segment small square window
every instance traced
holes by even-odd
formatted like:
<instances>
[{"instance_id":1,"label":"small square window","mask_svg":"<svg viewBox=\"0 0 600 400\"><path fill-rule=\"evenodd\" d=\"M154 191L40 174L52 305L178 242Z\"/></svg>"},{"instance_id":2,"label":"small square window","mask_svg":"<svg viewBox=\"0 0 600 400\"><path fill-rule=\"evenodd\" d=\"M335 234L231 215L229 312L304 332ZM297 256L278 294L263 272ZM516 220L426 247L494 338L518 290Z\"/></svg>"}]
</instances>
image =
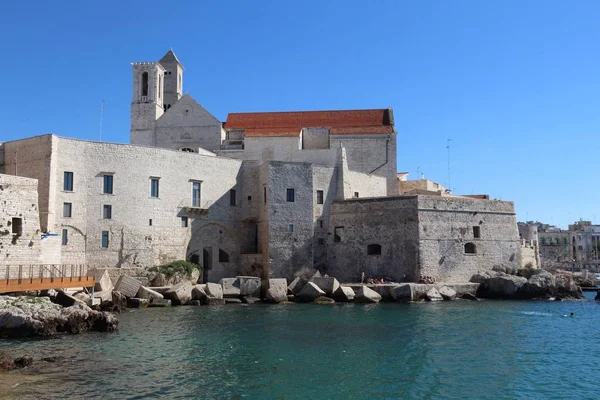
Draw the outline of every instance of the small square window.
<instances>
[{"instance_id":1,"label":"small square window","mask_svg":"<svg viewBox=\"0 0 600 400\"><path fill-rule=\"evenodd\" d=\"M286 191L286 196L287 202L294 202L295 200L295 189L291 188L288 188Z\"/></svg>"},{"instance_id":2,"label":"small square window","mask_svg":"<svg viewBox=\"0 0 600 400\"><path fill-rule=\"evenodd\" d=\"M68 243L68 231L67 229L63 229L62 232L62 245L67 245Z\"/></svg>"},{"instance_id":3,"label":"small square window","mask_svg":"<svg viewBox=\"0 0 600 400\"><path fill-rule=\"evenodd\" d=\"M152 219L149 219L149 226L152 226Z\"/></svg>"},{"instance_id":4,"label":"small square window","mask_svg":"<svg viewBox=\"0 0 600 400\"><path fill-rule=\"evenodd\" d=\"M478 226L473 226L473 237L476 238L480 238L480 227Z\"/></svg>"},{"instance_id":5,"label":"small square window","mask_svg":"<svg viewBox=\"0 0 600 400\"><path fill-rule=\"evenodd\" d=\"M112 219L112 205L103 205L103 219Z\"/></svg>"},{"instance_id":6,"label":"small square window","mask_svg":"<svg viewBox=\"0 0 600 400\"><path fill-rule=\"evenodd\" d=\"M150 181L151 181L150 196L153 198L158 198L159 196L159 178L151 178Z\"/></svg>"},{"instance_id":7,"label":"small square window","mask_svg":"<svg viewBox=\"0 0 600 400\"><path fill-rule=\"evenodd\" d=\"M102 231L102 248L108 248L109 244L109 231Z\"/></svg>"},{"instance_id":8,"label":"small square window","mask_svg":"<svg viewBox=\"0 0 600 400\"><path fill-rule=\"evenodd\" d=\"M64 202L66 203L63 203L63 217L67 217L68 218L72 217L72 203L68 202Z\"/></svg>"},{"instance_id":9,"label":"small square window","mask_svg":"<svg viewBox=\"0 0 600 400\"><path fill-rule=\"evenodd\" d=\"M323 190L317 190L317 204L323 204L324 200L324 194Z\"/></svg>"},{"instance_id":10,"label":"small square window","mask_svg":"<svg viewBox=\"0 0 600 400\"><path fill-rule=\"evenodd\" d=\"M318 244L321 245L325 245L325 240L322 238L318 238Z\"/></svg>"},{"instance_id":11,"label":"small square window","mask_svg":"<svg viewBox=\"0 0 600 400\"><path fill-rule=\"evenodd\" d=\"M182 216L181 219L181 227L188 227L188 217L186 216Z\"/></svg>"},{"instance_id":12,"label":"small square window","mask_svg":"<svg viewBox=\"0 0 600 400\"><path fill-rule=\"evenodd\" d=\"M334 230L334 242L341 242L342 240L343 231L344 227L342 226L338 227L335 227Z\"/></svg>"},{"instance_id":13,"label":"small square window","mask_svg":"<svg viewBox=\"0 0 600 400\"><path fill-rule=\"evenodd\" d=\"M14 217L13 219L12 217L12 225L11 223L12 229L12 233L18 235L22 235L22 218L18 218Z\"/></svg>"},{"instance_id":14,"label":"small square window","mask_svg":"<svg viewBox=\"0 0 600 400\"><path fill-rule=\"evenodd\" d=\"M323 228L323 221L324 220L320 219L318 221L318 226L319 228Z\"/></svg>"},{"instance_id":15,"label":"small square window","mask_svg":"<svg viewBox=\"0 0 600 400\"><path fill-rule=\"evenodd\" d=\"M73 172L64 171L63 184L63 190L66 191L73 191Z\"/></svg>"},{"instance_id":16,"label":"small square window","mask_svg":"<svg viewBox=\"0 0 600 400\"><path fill-rule=\"evenodd\" d=\"M354 198L359 198L359 192L354 192Z\"/></svg>"},{"instance_id":17,"label":"small square window","mask_svg":"<svg viewBox=\"0 0 600 400\"><path fill-rule=\"evenodd\" d=\"M230 204L231 206L235 206L236 204L236 191L235 189L231 189L230 192Z\"/></svg>"},{"instance_id":18,"label":"small square window","mask_svg":"<svg viewBox=\"0 0 600 400\"><path fill-rule=\"evenodd\" d=\"M289 224L288 227L288 232L294 232L294 226L293 224Z\"/></svg>"},{"instance_id":19,"label":"small square window","mask_svg":"<svg viewBox=\"0 0 600 400\"><path fill-rule=\"evenodd\" d=\"M249 201L253 200L252 199L252 196L248 196L247 199Z\"/></svg>"},{"instance_id":20,"label":"small square window","mask_svg":"<svg viewBox=\"0 0 600 400\"><path fill-rule=\"evenodd\" d=\"M103 193L106 194L113 194L113 175L104 175L103 178Z\"/></svg>"}]
</instances>

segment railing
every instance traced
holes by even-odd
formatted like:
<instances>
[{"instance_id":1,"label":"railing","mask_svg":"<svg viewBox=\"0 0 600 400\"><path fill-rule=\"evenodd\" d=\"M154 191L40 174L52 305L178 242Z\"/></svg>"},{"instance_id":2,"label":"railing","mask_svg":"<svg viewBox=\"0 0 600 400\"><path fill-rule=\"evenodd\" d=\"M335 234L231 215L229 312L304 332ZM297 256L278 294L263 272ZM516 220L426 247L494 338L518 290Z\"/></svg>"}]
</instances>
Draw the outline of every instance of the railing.
<instances>
[{"instance_id":1,"label":"railing","mask_svg":"<svg viewBox=\"0 0 600 400\"><path fill-rule=\"evenodd\" d=\"M26 265L0 266L0 292L8 292L34 290L51 289L73 287L84 287L93 286L95 282L94 277L88 275L87 265L65 265L43 264L41 265Z\"/></svg>"}]
</instances>

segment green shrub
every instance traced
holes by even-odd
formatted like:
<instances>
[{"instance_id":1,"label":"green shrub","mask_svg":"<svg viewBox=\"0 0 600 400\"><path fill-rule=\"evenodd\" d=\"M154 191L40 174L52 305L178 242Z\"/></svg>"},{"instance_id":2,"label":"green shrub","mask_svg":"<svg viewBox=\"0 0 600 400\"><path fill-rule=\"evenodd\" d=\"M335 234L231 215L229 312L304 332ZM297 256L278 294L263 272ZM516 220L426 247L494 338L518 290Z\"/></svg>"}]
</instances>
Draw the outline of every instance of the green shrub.
<instances>
[{"instance_id":1,"label":"green shrub","mask_svg":"<svg viewBox=\"0 0 600 400\"><path fill-rule=\"evenodd\" d=\"M149 270L151 272L162 273L168 278L169 278L177 274L186 275L190 275L195 268L201 271L201 266L184 260L177 260L165 265L150 267Z\"/></svg>"}]
</instances>

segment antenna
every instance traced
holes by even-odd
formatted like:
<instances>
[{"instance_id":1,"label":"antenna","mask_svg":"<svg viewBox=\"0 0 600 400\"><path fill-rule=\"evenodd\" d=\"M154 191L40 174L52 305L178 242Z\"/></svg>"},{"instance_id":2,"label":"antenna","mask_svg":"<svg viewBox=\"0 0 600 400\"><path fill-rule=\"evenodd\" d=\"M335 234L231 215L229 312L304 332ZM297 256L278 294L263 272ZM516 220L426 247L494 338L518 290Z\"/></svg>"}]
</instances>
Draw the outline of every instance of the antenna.
<instances>
[{"instance_id":1,"label":"antenna","mask_svg":"<svg viewBox=\"0 0 600 400\"><path fill-rule=\"evenodd\" d=\"M454 139L449 139L451 138L447 139L447 147L446 145L447 151L448 165L447 176L448 174L447 183L447 189L450 190L451 190L451 183L450 156L450 142Z\"/></svg>"},{"instance_id":2,"label":"antenna","mask_svg":"<svg viewBox=\"0 0 600 400\"><path fill-rule=\"evenodd\" d=\"M103 120L104 105L104 101L103 99L100 108L100 118L99 137L99 141L102 141Z\"/></svg>"}]
</instances>

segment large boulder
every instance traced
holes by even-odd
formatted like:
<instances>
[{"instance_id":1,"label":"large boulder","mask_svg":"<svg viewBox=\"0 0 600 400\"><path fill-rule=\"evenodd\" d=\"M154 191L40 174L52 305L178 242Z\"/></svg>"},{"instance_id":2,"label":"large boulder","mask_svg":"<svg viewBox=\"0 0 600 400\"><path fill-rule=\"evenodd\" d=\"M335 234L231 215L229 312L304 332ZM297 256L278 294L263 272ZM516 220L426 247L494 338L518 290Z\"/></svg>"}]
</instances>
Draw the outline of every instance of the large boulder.
<instances>
[{"instance_id":1,"label":"large boulder","mask_svg":"<svg viewBox=\"0 0 600 400\"><path fill-rule=\"evenodd\" d=\"M204 289L208 297L210 297L216 299L222 299L224 298L224 294L222 285L213 283L207 283L204 285L206 285Z\"/></svg>"},{"instance_id":2,"label":"large boulder","mask_svg":"<svg viewBox=\"0 0 600 400\"><path fill-rule=\"evenodd\" d=\"M427 291L423 297L426 301L441 301L444 299L438 290L434 287L433 287Z\"/></svg>"},{"instance_id":3,"label":"large boulder","mask_svg":"<svg viewBox=\"0 0 600 400\"><path fill-rule=\"evenodd\" d=\"M500 275L500 273L495 271L480 271L471 277L469 282L474 283L478 283L480 284L491 278L496 277Z\"/></svg>"},{"instance_id":4,"label":"large boulder","mask_svg":"<svg viewBox=\"0 0 600 400\"><path fill-rule=\"evenodd\" d=\"M540 271L539 273L530 276L526 283L521 287L520 292L520 296L524 298L530 298L541 297L546 295L550 295L554 290L555 286L555 277L550 273L546 271Z\"/></svg>"},{"instance_id":5,"label":"large boulder","mask_svg":"<svg viewBox=\"0 0 600 400\"><path fill-rule=\"evenodd\" d=\"M247 276L237 276L239 284L239 295L243 296L247 296L260 297L261 284L261 280L259 277Z\"/></svg>"},{"instance_id":6,"label":"large boulder","mask_svg":"<svg viewBox=\"0 0 600 400\"><path fill-rule=\"evenodd\" d=\"M203 301L207 298L206 289L206 284L198 284L194 286L192 290L192 300L198 300L202 302ZM220 285L215 285L218 286L220 289Z\"/></svg>"},{"instance_id":7,"label":"large boulder","mask_svg":"<svg viewBox=\"0 0 600 400\"><path fill-rule=\"evenodd\" d=\"M279 303L283 301L287 301L287 293L288 287L286 278L273 278L268 280L268 288L266 292L266 300L271 303Z\"/></svg>"},{"instance_id":8,"label":"large boulder","mask_svg":"<svg viewBox=\"0 0 600 400\"><path fill-rule=\"evenodd\" d=\"M198 268L194 268L189 271L183 270L174 266L162 266L149 280L149 286L162 286L175 285L187 281L196 284L200 276L200 271Z\"/></svg>"},{"instance_id":9,"label":"large boulder","mask_svg":"<svg viewBox=\"0 0 600 400\"><path fill-rule=\"evenodd\" d=\"M56 297L54 298L54 302L64 307L69 307L74 305L78 302L84 303L81 300L64 292L60 289L57 293Z\"/></svg>"},{"instance_id":10,"label":"large boulder","mask_svg":"<svg viewBox=\"0 0 600 400\"><path fill-rule=\"evenodd\" d=\"M340 285L337 279L332 277L313 277L313 281L320 289L324 291L327 296L331 296L335 291L337 291Z\"/></svg>"},{"instance_id":11,"label":"large boulder","mask_svg":"<svg viewBox=\"0 0 600 400\"><path fill-rule=\"evenodd\" d=\"M480 283L477 293L477 297L497 299L506 299L517 298L519 291L523 285L527 282L526 278L513 275L510 275L500 272L498 276L489 278Z\"/></svg>"},{"instance_id":12,"label":"large boulder","mask_svg":"<svg viewBox=\"0 0 600 400\"><path fill-rule=\"evenodd\" d=\"M317 298L325 295L325 292L318 287L314 282L307 282L303 289L299 292L296 298L303 302L313 302Z\"/></svg>"},{"instance_id":13,"label":"large boulder","mask_svg":"<svg viewBox=\"0 0 600 400\"><path fill-rule=\"evenodd\" d=\"M113 291L111 294L112 300L113 305L118 309L122 309L126 308L127 304L127 298L121 293L117 291Z\"/></svg>"},{"instance_id":14,"label":"large boulder","mask_svg":"<svg viewBox=\"0 0 600 400\"><path fill-rule=\"evenodd\" d=\"M143 308L148 307L149 303L149 299L145 298L128 298L127 301L127 307L130 308Z\"/></svg>"},{"instance_id":15,"label":"large boulder","mask_svg":"<svg viewBox=\"0 0 600 400\"><path fill-rule=\"evenodd\" d=\"M560 298L582 298L583 294L581 289L574 281L572 275L568 274L557 274L555 277L555 288L552 294Z\"/></svg>"},{"instance_id":16,"label":"large boulder","mask_svg":"<svg viewBox=\"0 0 600 400\"><path fill-rule=\"evenodd\" d=\"M457 292L453 289L446 286L444 286L440 288L439 287L438 291L441 296L442 296L443 300L450 301L455 300L457 296Z\"/></svg>"},{"instance_id":17,"label":"large boulder","mask_svg":"<svg viewBox=\"0 0 600 400\"><path fill-rule=\"evenodd\" d=\"M351 288L346 286L342 286L340 285L338 289L332 294L332 297L335 301L340 302L349 302L354 300L355 296L354 290Z\"/></svg>"},{"instance_id":18,"label":"large boulder","mask_svg":"<svg viewBox=\"0 0 600 400\"><path fill-rule=\"evenodd\" d=\"M136 279L126 275L119 276L119 278L115 286L114 290L120 292L126 297L130 298L135 297L138 291L141 286L141 282Z\"/></svg>"},{"instance_id":19,"label":"large boulder","mask_svg":"<svg viewBox=\"0 0 600 400\"><path fill-rule=\"evenodd\" d=\"M371 289L365 286L359 286L355 291L355 296L354 301L357 303L378 303L383 298L378 293Z\"/></svg>"},{"instance_id":20,"label":"large boulder","mask_svg":"<svg viewBox=\"0 0 600 400\"><path fill-rule=\"evenodd\" d=\"M238 278L223 278L218 282L222 287L223 297L228 297L230 298L239 297L241 293Z\"/></svg>"},{"instance_id":21,"label":"large boulder","mask_svg":"<svg viewBox=\"0 0 600 400\"><path fill-rule=\"evenodd\" d=\"M169 291L165 292L164 297L171 300L173 305L184 305L187 301L192 300L192 292L193 286L190 281L184 281L174 285Z\"/></svg>"},{"instance_id":22,"label":"large boulder","mask_svg":"<svg viewBox=\"0 0 600 400\"><path fill-rule=\"evenodd\" d=\"M298 275L288 286L288 290L291 294L296 295L302 290L308 281L303 278L299 276Z\"/></svg>"},{"instance_id":23,"label":"large boulder","mask_svg":"<svg viewBox=\"0 0 600 400\"><path fill-rule=\"evenodd\" d=\"M140 286L140 288L137 293L136 297L139 298L150 300L155 299L163 299L164 297L162 294L144 286Z\"/></svg>"}]
</instances>

